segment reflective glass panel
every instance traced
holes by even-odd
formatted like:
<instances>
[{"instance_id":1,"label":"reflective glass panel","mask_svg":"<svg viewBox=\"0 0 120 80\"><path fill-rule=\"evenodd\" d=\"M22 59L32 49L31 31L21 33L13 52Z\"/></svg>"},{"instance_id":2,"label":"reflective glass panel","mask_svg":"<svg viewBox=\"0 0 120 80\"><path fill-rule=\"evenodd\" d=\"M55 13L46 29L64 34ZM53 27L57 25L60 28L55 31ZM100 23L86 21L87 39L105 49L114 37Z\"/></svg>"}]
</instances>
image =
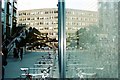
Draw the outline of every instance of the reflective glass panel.
<instances>
[{"instance_id":1,"label":"reflective glass panel","mask_svg":"<svg viewBox=\"0 0 120 80\"><path fill-rule=\"evenodd\" d=\"M66 37L66 58L67 62L66 71L67 78L118 78L118 2L112 2L114 1L108 2L109 1L104 2L101 0L66 0Z\"/></svg>"}]
</instances>

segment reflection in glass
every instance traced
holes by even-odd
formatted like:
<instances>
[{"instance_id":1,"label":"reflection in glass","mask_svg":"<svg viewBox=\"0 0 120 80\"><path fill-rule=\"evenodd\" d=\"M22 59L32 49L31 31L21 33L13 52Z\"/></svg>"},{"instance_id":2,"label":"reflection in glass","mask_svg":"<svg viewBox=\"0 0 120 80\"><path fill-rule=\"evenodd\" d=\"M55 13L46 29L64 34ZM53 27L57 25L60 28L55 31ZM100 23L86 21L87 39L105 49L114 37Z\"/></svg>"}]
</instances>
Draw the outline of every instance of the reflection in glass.
<instances>
[{"instance_id":1,"label":"reflection in glass","mask_svg":"<svg viewBox=\"0 0 120 80\"><path fill-rule=\"evenodd\" d=\"M106 2L106 3L97 1L99 2L93 3L93 5L98 5L98 9L93 11L87 8L82 8L78 9L78 6L76 10L73 6L75 6L75 4L74 4L69 7L70 5L66 2L66 5L68 5L68 8L66 10L67 14L66 12L67 19L66 17L66 25L67 29L66 33L67 37L66 43L67 47L66 46L67 52L66 50L67 60L67 69L66 73L68 78L118 78L118 47L118 32L117 34L118 26L118 11L115 10L119 10L118 9L115 4L116 2ZM80 2L81 1L77 2L76 0L76 4L82 4L82 1ZM85 1L84 4L86 3L84 6L89 7L89 6Z\"/></svg>"}]
</instances>

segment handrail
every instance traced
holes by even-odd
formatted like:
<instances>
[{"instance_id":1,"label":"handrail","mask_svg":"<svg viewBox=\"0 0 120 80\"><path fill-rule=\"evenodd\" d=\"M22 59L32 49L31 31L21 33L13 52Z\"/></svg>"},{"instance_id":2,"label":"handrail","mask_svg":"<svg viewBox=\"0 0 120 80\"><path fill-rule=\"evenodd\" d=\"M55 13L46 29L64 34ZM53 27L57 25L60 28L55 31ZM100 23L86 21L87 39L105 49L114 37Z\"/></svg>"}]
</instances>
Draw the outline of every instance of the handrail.
<instances>
[{"instance_id":1,"label":"handrail","mask_svg":"<svg viewBox=\"0 0 120 80\"><path fill-rule=\"evenodd\" d=\"M17 33L14 34L13 36L14 36L14 39L7 45L7 49L8 49L8 56L10 52L13 48L14 47L14 43L16 39L18 36L16 36L17 35ZM20 33L27 28L24 27L19 32L18 34ZM19 37L21 36L19 35ZM15 36L16 36L16 37ZM13 45L12 44L13 44ZM11 46L12 45L12 46Z\"/></svg>"}]
</instances>

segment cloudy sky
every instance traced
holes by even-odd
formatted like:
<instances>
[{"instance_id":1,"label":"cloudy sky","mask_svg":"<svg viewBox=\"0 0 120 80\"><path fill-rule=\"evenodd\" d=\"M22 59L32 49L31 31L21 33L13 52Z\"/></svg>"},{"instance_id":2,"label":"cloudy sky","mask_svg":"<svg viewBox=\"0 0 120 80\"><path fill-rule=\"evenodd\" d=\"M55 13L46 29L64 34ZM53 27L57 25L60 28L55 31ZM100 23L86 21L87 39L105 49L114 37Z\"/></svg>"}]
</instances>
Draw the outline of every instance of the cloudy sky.
<instances>
[{"instance_id":1,"label":"cloudy sky","mask_svg":"<svg viewBox=\"0 0 120 80\"><path fill-rule=\"evenodd\" d=\"M32 9L47 8L57 8L57 6L58 0L18 0L18 10L23 10ZM96 11L97 9L97 0L65 0L66 4L66 8L79 9L85 10L89 10Z\"/></svg>"}]
</instances>

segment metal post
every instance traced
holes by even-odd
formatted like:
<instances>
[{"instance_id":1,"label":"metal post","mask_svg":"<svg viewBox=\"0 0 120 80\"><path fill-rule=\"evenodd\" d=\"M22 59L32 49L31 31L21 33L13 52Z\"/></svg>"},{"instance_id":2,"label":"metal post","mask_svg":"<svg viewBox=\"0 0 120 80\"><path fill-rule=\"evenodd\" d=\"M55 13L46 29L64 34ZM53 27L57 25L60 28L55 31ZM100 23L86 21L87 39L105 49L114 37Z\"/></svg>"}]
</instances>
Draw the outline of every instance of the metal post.
<instances>
[{"instance_id":1,"label":"metal post","mask_svg":"<svg viewBox=\"0 0 120 80\"><path fill-rule=\"evenodd\" d=\"M58 60L59 64L59 77L63 80L64 80L66 76L65 72L66 72L65 66L66 68L66 39L65 24L65 0L58 0L58 58L59 62Z\"/></svg>"}]
</instances>

